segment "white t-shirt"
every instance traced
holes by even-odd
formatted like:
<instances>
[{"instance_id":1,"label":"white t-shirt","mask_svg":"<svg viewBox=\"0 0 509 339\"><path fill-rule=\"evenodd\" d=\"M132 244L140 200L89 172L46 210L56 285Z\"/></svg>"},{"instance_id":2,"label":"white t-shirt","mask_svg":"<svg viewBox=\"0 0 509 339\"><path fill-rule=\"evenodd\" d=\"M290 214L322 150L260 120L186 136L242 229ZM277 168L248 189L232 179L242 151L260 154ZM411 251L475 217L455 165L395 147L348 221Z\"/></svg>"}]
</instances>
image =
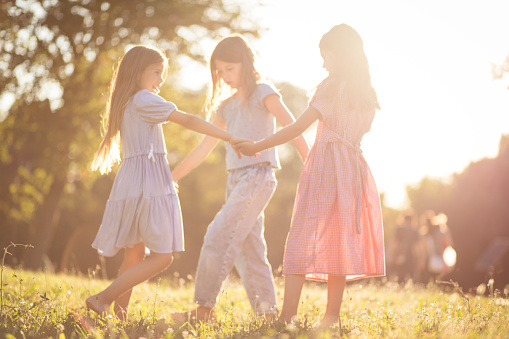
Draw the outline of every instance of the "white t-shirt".
<instances>
[{"instance_id":1,"label":"white t-shirt","mask_svg":"<svg viewBox=\"0 0 509 339\"><path fill-rule=\"evenodd\" d=\"M248 103L243 103L241 97L237 98L231 97L223 102L218 109L218 115L226 121L226 130L237 137L246 138L256 141L261 140L275 133L276 129L276 123L275 118L266 108L263 103L263 100L266 96L274 94L280 96L278 92L268 84L260 83L250 98ZM264 162L269 162L275 168L280 168L279 158L275 147L260 152L258 157L242 155L240 160L230 144L228 144L226 155L226 170L232 170Z\"/></svg>"}]
</instances>

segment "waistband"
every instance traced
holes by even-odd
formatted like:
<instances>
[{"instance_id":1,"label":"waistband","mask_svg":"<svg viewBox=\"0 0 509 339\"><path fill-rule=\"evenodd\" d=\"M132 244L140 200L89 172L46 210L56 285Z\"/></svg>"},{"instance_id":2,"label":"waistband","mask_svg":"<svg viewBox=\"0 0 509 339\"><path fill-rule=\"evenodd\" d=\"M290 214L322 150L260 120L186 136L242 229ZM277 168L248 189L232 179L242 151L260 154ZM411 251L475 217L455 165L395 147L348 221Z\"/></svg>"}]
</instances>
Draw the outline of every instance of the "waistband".
<instances>
[{"instance_id":1,"label":"waistband","mask_svg":"<svg viewBox=\"0 0 509 339\"><path fill-rule=\"evenodd\" d=\"M272 167L272 165L271 163L267 161L268 162L263 162L257 163L250 165L244 166L242 167L229 170L226 172L230 173L246 169L250 168L261 167Z\"/></svg>"},{"instance_id":2,"label":"waistband","mask_svg":"<svg viewBox=\"0 0 509 339\"><path fill-rule=\"evenodd\" d=\"M154 156L155 154L159 154L166 155L167 153L163 150L154 150L153 144L151 142L149 151L141 150L143 151L129 153L124 156L122 160L124 160L136 157L143 156L147 155L148 159L153 160L151 161L155 162Z\"/></svg>"},{"instance_id":3,"label":"waistband","mask_svg":"<svg viewBox=\"0 0 509 339\"><path fill-rule=\"evenodd\" d=\"M354 144L347 140L345 136L342 136L334 131L331 130L325 127L324 127L320 138L316 140L316 142L333 143L340 143L346 146L353 151L357 153L362 153L362 149L361 148L360 143L358 143Z\"/></svg>"}]
</instances>

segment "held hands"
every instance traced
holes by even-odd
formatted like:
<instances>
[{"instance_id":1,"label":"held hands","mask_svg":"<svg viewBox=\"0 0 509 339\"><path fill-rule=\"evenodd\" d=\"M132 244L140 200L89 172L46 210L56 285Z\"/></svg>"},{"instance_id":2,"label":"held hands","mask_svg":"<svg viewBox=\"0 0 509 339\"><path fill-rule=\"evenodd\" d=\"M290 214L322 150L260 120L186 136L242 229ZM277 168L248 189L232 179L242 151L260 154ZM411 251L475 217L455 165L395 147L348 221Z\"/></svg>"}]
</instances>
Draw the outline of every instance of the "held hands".
<instances>
[{"instance_id":1,"label":"held hands","mask_svg":"<svg viewBox=\"0 0 509 339\"><path fill-rule=\"evenodd\" d=\"M239 142L234 145L234 148L241 153L248 156L258 156L259 154L256 149L256 143L255 143L251 141L241 141L243 142Z\"/></svg>"},{"instance_id":2,"label":"held hands","mask_svg":"<svg viewBox=\"0 0 509 339\"><path fill-rule=\"evenodd\" d=\"M241 138L234 136L232 136L229 141L230 145L232 146L234 150L237 154L240 160L242 152L244 155L253 156L258 156L259 154L258 152L246 153L239 148L240 145L255 145L253 141L249 139Z\"/></svg>"},{"instance_id":3,"label":"held hands","mask_svg":"<svg viewBox=\"0 0 509 339\"><path fill-rule=\"evenodd\" d=\"M236 153L239 159L241 159L241 154L235 145L239 143L246 142L252 142L250 139L240 138L232 135L228 141Z\"/></svg>"}]
</instances>

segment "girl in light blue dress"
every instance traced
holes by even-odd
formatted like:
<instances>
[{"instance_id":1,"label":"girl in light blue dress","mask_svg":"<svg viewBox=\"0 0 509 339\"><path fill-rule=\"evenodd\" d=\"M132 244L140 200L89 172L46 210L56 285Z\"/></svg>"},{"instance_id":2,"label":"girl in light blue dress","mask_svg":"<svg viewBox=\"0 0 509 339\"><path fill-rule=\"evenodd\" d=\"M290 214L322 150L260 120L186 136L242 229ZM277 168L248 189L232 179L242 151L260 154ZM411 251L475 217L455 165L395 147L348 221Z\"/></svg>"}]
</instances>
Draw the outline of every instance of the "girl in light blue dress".
<instances>
[{"instance_id":1,"label":"girl in light blue dress","mask_svg":"<svg viewBox=\"0 0 509 339\"><path fill-rule=\"evenodd\" d=\"M124 258L116 278L111 285L101 292L86 299L86 307L99 314L110 314L110 304L115 301L115 314L122 320L127 319L127 309L133 287L168 267L172 261L172 252L184 251L183 228L179 200L175 190L169 166L166 157L166 149L163 135L162 124L171 121L197 132L204 133L229 142L234 140L231 134L210 124L198 117L179 111L176 106L157 95L166 75L168 62L163 52L155 48L140 46L135 46L124 55L112 78L109 98L103 123L105 135L92 163L92 170L100 169L101 173L108 173L114 163L120 161L119 143L121 143L123 156L104 214L101 226L92 245L102 256L114 256L119 250L124 249ZM150 255L145 259L145 248L150 249Z\"/></svg>"}]
</instances>

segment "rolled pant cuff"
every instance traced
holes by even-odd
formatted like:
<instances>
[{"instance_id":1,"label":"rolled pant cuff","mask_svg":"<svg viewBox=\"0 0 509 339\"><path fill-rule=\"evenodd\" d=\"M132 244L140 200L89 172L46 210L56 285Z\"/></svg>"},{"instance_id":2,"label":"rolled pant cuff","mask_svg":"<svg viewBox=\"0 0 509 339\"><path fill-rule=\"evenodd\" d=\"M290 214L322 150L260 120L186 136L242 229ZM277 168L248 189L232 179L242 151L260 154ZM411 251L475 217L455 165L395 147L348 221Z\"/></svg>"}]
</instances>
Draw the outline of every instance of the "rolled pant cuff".
<instances>
[{"instance_id":1,"label":"rolled pant cuff","mask_svg":"<svg viewBox=\"0 0 509 339\"><path fill-rule=\"evenodd\" d=\"M195 298L194 302L198 305L204 307L211 308L215 308L216 304L215 302L208 302L200 300L196 300Z\"/></svg>"}]
</instances>

